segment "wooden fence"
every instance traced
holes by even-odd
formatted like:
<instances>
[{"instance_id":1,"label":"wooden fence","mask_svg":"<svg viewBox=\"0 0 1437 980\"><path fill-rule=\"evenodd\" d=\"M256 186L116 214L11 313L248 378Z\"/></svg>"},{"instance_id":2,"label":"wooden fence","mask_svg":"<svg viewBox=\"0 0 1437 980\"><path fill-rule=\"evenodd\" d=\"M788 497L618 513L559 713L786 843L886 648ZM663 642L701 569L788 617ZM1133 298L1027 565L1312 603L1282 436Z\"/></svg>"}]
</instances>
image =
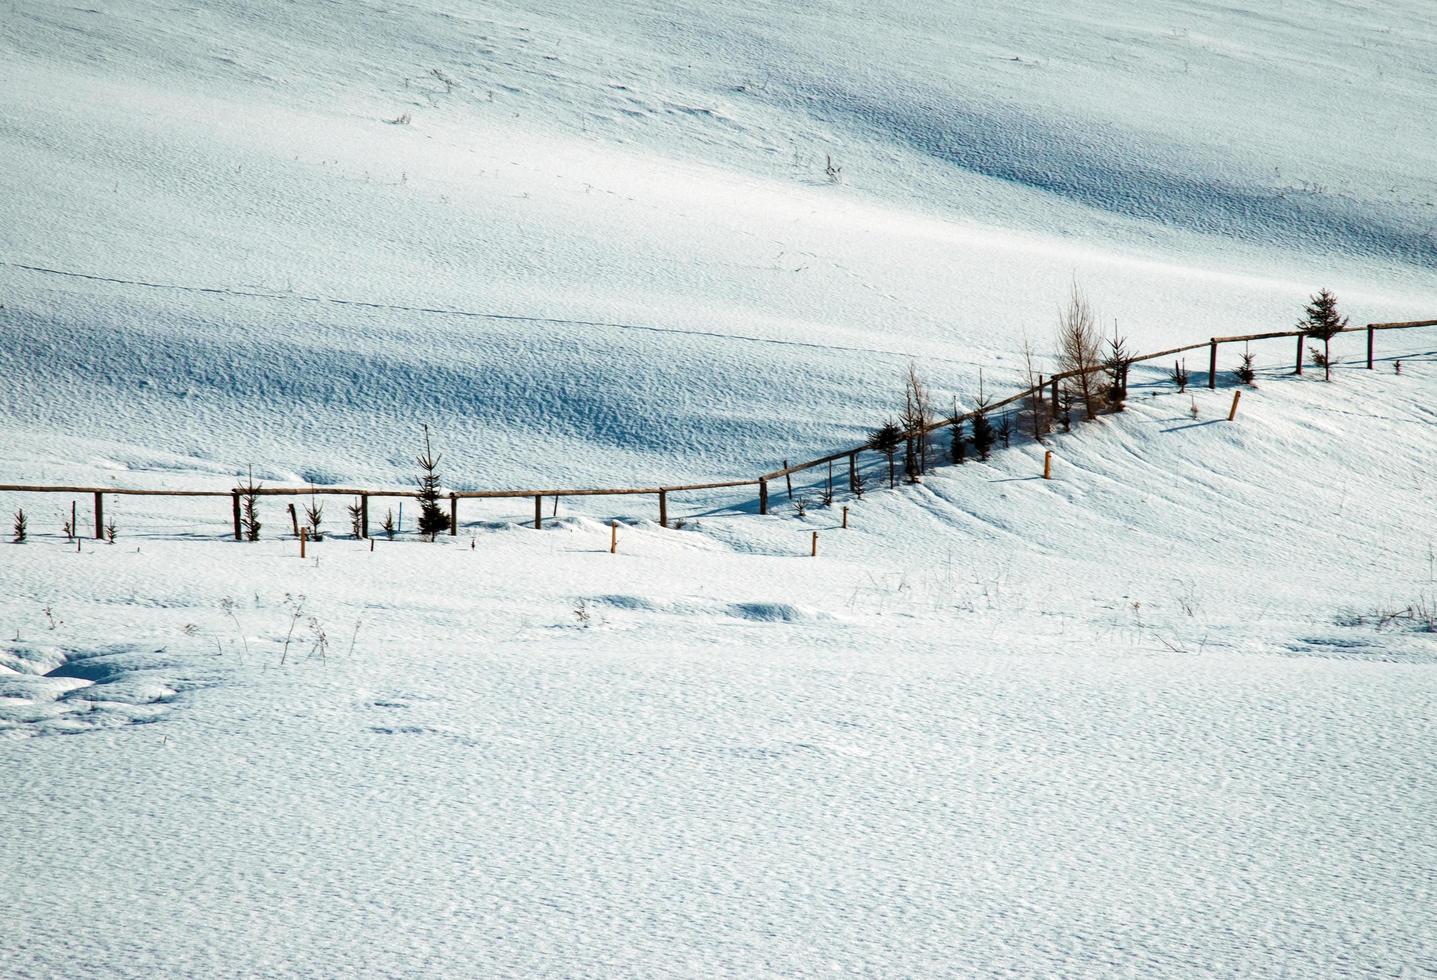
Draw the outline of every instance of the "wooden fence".
<instances>
[{"instance_id":1,"label":"wooden fence","mask_svg":"<svg viewBox=\"0 0 1437 980\"><path fill-rule=\"evenodd\" d=\"M628 488L586 488L453 491L447 495L450 507L450 535L457 535L460 499L534 499L534 528L543 527L542 505L545 498L588 496L657 496L659 523L667 528L669 495L677 493L757 486L759 514L769 513L769 482L815 468L846 460L850 487L856 486L859 454L875 450L872 441L744 480ZM241 498L246 491L239 487L222 490L176 490L106 487L3 484L0 492L93 494L96 539L104 538L104 496L230 497L234 539L242 539ZM1281 331L1256 334L1213 337L1205 341L1128 358L1125 365L1147 362L1205 348L1209 348L1208 388L1216 389L1219 345L1296 337L1295 373L1302 374L1304 331ZM415 490L326 487L260 487L252 491L258 496L341 495L359 499L361 536L369 538L369 502L372 497L414 499ZM1035 404L1050 397L1053 413L1058 411L1061 382L1080 375L1109 369L1104 364L1084 371L1061 372L1048 377L1040 376L1037 384L984 407L983 412L990 413L1027 400ZM1429 320L1370 324L1348 328L1344 333L1366 332L1366 368L1373 369L1376 331L1437 326L1437 319ZM900 441L914 439L939 429L971 421L979 412L971 411L937 420L919 429L899 433ZM78 537L78 526L71 531Z\"/></svg>"}]
</instances>

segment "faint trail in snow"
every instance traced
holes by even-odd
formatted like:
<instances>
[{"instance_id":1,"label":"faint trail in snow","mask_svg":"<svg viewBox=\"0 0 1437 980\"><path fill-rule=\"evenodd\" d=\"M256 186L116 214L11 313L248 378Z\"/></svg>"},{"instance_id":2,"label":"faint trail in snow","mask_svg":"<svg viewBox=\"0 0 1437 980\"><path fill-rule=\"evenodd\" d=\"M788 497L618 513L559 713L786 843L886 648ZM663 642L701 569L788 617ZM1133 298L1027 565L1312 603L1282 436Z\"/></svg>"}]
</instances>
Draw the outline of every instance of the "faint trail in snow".
<instances>
[{"instance_id":1,"label":"faint trail in snow","mask_svg":"<svg viewBox=\"0 0 1437 980\"><path fill-rule=\"evenodd\" d=\"M790 340L685 328L544 316L473 311L447 307L427 307L290 293L281 293L220 287L208 287L111 277L0 260L0 265L31 272L120 285L246 298L326 304L351 307L513 322L592 326L613 329L699 337L768 345L881 355L912 361L916 356L911 352ZM923 360L969 365L970 361L925 354Z\"/></svg>"}]
</instances>

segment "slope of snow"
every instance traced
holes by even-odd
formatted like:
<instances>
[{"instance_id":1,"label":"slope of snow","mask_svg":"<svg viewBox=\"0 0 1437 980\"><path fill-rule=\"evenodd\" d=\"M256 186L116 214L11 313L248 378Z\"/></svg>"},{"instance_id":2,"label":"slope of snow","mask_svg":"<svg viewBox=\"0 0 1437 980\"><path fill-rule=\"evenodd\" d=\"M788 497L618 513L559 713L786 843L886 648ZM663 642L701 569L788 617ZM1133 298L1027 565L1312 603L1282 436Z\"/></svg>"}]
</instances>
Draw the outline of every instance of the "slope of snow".
<instances>
[{"instance_id":1,"label":"slope of snow","mask_svg":"<svg viewBox=\"0 0 1437 980\"><path fill-rule=\"evenodd\" d=\"M76 551L52 531L3 549L0 711L11 832L0 843L6 890L27 913L6 930L7 960L28 973L793 975L820 972L943 975L1273 974L1343 976L1419 972L1433 961L1434 771L1427 736L1436 702L1437 635L1374 616L1433 596L1430 462L1436 450L1429 351L1396 375L1344 371L1338 384L1264 376L1233 424L1220 419L1230 393L1137 391L1126 414L1054 439L1055 480L1040 480L1041 451L1027 443L896 491L872 488L840 530L837 510L687 517L682 531L626 522L611 556L608 527L566 509L542 531L475 521L439 542L325 540L302 562L294 542L184 541L144 522L146 503L119 502L122 537ZM261 517L284 524L272 500Z\"/></svg>"}]
</instances>

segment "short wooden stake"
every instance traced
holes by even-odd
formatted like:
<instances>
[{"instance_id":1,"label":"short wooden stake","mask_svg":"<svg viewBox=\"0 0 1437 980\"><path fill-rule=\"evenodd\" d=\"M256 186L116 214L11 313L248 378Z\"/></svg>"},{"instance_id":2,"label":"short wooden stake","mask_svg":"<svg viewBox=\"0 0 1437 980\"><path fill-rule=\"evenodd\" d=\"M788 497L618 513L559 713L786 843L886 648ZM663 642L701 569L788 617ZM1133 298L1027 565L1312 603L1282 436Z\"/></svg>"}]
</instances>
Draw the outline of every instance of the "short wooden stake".
<instances>
[{"instance_id":1,"label":"short wooden stake","mask_svg":"<svg viewBox=\"0 0 1437 980\"><path fill-rule=\"evenodd\" d=\"M306 556L306 546L308 530L307 528L301 528L299 532L300 552L300 556L303 560Z\"/></svg>"},{"instance_id":2,"label":"short wooden stake","mask_svg":"<svg viewBox=\"0 0 1437 980\"><path fill-rule=\"evenodd\" d=\"M1210 342L1210 357L1208 383L1209 390L1215 390L1216 386L1217 366L1218 344L1215 339Z\"/></svg>"},{"instance_id":3,"label":"short wooden stake","mask_svg":"<svg viewBox=\"0 0 1437 980\"><path fill-rule=\"evenodd\" d=\"M668 528L667 511L667 491L660 488L659 495L659 510L661 527Z\"/></svg>"},{"instance_id":4,"label":"short wooden stake","mask_svg":"<svg viewBox=\"0 0 1437 980\"><path fill-rule=\"evenodd\" d=\"M232 494L232 507L233 529L234 539L238 541L242 540L241 533L241 519L240 496L237 491ZM99 537L100 530L98 526L99 518L98 516L99 510L98 500L99 496L97 493L97 537Z\"/></svg>"},{"instance_id":5,"label":"short wooden stake","mask_svg":"<svg viewBox=\"0 0 1437 980\"><path fill-rule=\"evenodd\" d=\"M811 543L811 557L816 557L818 549L818 533L816 530L812 532Z\"/></svg>"},{"instance_id":6,"label":"short wooden stake","mask_svg":"<svg viewBox=\"0 0 1437 980\"><path fill-rule=\"evenodd\" d=\"M618 525L616 520L611 521L611 546L610 550L612 554L616 553L617 547L617 529Z\"/></svg>"},{"instance_id":7,"label":"short wooden stake","mask_svg":"<svg viewBox=\"0 0 1437 980\"><path fill-rule=\"evenodd\" d=\"M1234 394L1229 413L1228 420L1230 422L1234 420L1237 412L1240 399L1242 394L1241 390L1236 390Z\"/></svg>"},{"instance_id":8,"label":"short wooden stake","mask_svg":"<svg viewBox=\"0 0 1437 980\"><path fill-rule=\"evenodd\" d=\"M361 519L361 536L365 538L369 538L369 496L365 494L360 495Z\"/></svg>"},{"instance_id":9,"label":"short wooden stake","mask_svg":"<svg viewBox=\"0 0 1437 980\"><path fill-rule=\"evenodd\" d=\"M287 506L289 514L292 520L293 532L296 537L300 537L300 529L297 518L297 513L294 505L291 501Z\"/></svg>"},{"instance_id":10,"label":"short wooden stake","mask_svg":"<svg viewBox=\"0 0 1437 980\"><path fill-rule=\"evenodd\" d=\"M371 537L370 542L370 546L369 550L372 554L374 552L375 544L374 540Z\"/></svg>"},{"instance_id":11,"label":"short wooden stake","mask_svg":"<svg viewBox=\"0 0 1437 980\"><path fill-rule=\"evenodd\" d=\"M759 511L760 515L767 515L768 511L768 483L766 479L761 479L758 481L759 487Z\"/></svg>"},{"instance_id":12,"label":"short wooden stake","mask_svg":"<svg viewBox=\"0 0 1437 980\"><path fill-rule=\"evenodd\" d=\"M1045 451L1044 459L1043 480L1051 480L1052 451Z\"/></svg>"},{"instance_id":13,"label":"short wooden stake","mask_svg":"<svg viewBox=\"0 0 1437 980\"><path fill-rule=\"evenodd\" d=\"M450 493L450 536L457 536L458 521L457 508L457 497L454 493Z\"/></svg>"},{"instance_id":14,"label":"short wooden stake","mask_svg":"<svg viewBox=\"0 0 1437 980\"><path fill-rule=\"evenodd\" d=\"M77 518L77 503L72 499L72 515L70 525L72 535L76 538L80 537L78 529Z\"/></svg>"},{"instance_id":15,"label":"short wooden stake","mask_svg":"<svg viewBox=\"0 0 1437 980\"><path fill-rule=\"evenodd\" d=\"M534 527L537 531L542 529L542 496L535 495L534 500Z\"/></svg>"},{"instance_id":16,"label":"short wooden stake","mask_svg":"<svg viewBox=\"0 0 1437 980\"><path fill-rule=\"evenodd\" d=\"M1299 334L1296 339L1296 351L1295 374L1299 376L1303 374L1303 348L1305 335Z\"/></svg>"},{"instance_id":17,"label":"short wooden stake","mask_svg":"<svg viewBox=\"0 0 1437 980\"><path fill-rule=\"evenodd\" d=\"M847 530L848 527L848 518L849 508L845 505L842 509L842 527Z\"/></svg>"},{"instance_id":18,"label":"short wooden stake","mask_svg":"<svg viewBox=\"0 0 1437 980\"><path fill-rule=\"evenodd\" d=\"M103 520L103 493L95 492L94 497L95 529L95 540L102 540L104 535Z\"/></svg>"},{"instance_id":19,"label":"short wooden stake","mask_svg":"<svg viewBox=\"0 0 1437 980\"><path fill-rule=\"evenodd\" d=\"M1367 332L1367 368L1370 370L1374 369L1374 331L1372 327L1368 325Z\"/></svg>"}]
</instances>

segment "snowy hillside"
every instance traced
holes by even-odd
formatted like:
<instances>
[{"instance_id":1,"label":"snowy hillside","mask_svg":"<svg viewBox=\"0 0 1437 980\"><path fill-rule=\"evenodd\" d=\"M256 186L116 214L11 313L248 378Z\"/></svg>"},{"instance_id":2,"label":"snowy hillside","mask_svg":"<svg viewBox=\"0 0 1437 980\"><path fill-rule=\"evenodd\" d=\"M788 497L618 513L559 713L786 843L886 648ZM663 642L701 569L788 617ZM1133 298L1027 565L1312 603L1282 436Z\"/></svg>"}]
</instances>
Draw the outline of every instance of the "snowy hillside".
<instances>
[{"instance_id":1,"label":"snowy hillside","mask_svg":"<svg viewBox=\"0 0 1437 980\"><path fill-rule=\"evenodd\" d=\"M28 441L6 455L9 469L45 454L91 471L97 458L136 468L180 466L337 482L405 480L416 421L444 434L462 486L597 484L739 477L854 436L891 410L897 374L915 357L945 394L970 395L979 365L1010 379L1022 334L1046 342L1056 304L1075 275L1141 350L1225 332L1288 327L1296 305L1320 284L1336 289L1357 321L1430 315L1437 203L1429 178L1437 135L1419 123L1431 105L1432 8L1409 2L1377 24L1362 10L1299 3L1261 14L1169 3L1136 20L1125 4L1016 12L1007 5L827 5L797 13L764 5L562 5L554 10L349 5L341 16L323 4L117 4L94 10L20 1L0 26L5 102L0 108L4 400ZM223 291L199 293L37 273L34 268ZM434 308L543 320L432 314ZM822 173L828 155L843 171L834 185Z\"/></svg>"},{"instance_id":2,"label":"snowy hillside","mask_svg":"<svg viewBox=\"0 0 1437 980\"><path fill-rule=\"evenodd\" d=\"M1437 771L1430 748L1437 662L1433 460L1437 458L1437 329L1380 333L1375 371L1364 370L1361 334L1337 337L1335 382L1291 375L1292 341L1254 344L1259 376L1229 423L1238 349L1223 348L1220 386L1175 392L1162 363L1135 368L1127 411L890 489L878 458L865 463L866 495L817 504L824 472L804 472L762 517L750 489L672 495L664 529L653 497L548 499L542 532L527 501L465 502L458 535L419 541L409 500L398 539L353 540L341 496L326 503L326 536L300 560L282 499L261 499L262 541L231 542L229 499L106 497L116 541L69 540L70 497L0 492L0 513L28 512L28 541L0 543L0 884L12 902L0 954L5 976L977 976L1420 975L1436 965ZM745 478L858 441L899 408L910 362L945 408L1016 388L1025 338L1050 373L1057 306L1075 280L1140 352L1232 333L1289 330L1316 288L1334 288L1354 323L1437 317L1437 130L1426 123L1437 88L1432 5L1124 3L523 4L111 3L92 7L10 0L0 28L0 482L223 489L250 467L265 483L410 486L422 423L436 433L445 488L618 486Z\"/></svg>"}]
</instances>

